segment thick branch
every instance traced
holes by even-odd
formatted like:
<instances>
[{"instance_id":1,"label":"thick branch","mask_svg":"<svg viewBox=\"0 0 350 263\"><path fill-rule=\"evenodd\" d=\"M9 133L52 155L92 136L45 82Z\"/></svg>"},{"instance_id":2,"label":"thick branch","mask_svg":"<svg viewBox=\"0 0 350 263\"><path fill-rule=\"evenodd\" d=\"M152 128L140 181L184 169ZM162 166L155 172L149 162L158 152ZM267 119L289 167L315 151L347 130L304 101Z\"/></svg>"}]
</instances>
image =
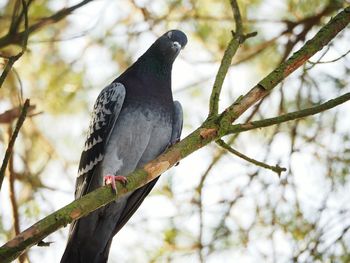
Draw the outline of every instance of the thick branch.
<instances>
[{"instance_id":1,"label":"thick branch","mask_svg":"<svg viewBox=\"0 0 350 263\"><path fill-rule=\"evenodd\" d=\"M139 169L128 175L128 184L124 187L118 184L118 193L116 197L108 186L102 187L86 195L55 212L38 222L4 245L0 249L0 262L8 262L14 259L30 247L36 244L51 233L103 206L127 193L136 189L144 185L157 177L182 159L211 142L218 139L227 133L231 127L231 123L258 100L261 99L282 80L298 68L309 58L324 46L328 44L337 34L349 24L350 20L350 6L336 16L324 27L317 34L314 38L307 42L303 48L292 56L292 58L282 64L242 98L224 111L220 116L211 118L205 121L202 126L197 129L184 139L172 147L156 159L146 164L143 168Z\"/></svg>"}]
</instances>

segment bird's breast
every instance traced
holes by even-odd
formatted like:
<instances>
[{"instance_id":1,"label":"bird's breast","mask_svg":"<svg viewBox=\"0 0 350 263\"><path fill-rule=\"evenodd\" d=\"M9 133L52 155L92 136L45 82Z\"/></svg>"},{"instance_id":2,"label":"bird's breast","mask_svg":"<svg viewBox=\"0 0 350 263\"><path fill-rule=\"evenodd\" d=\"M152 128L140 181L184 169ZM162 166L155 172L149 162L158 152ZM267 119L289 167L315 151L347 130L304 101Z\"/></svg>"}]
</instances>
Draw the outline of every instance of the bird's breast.
<instances>
[{"instance_id":1,"label":"bird's breast","mask_svg":"<svg viewBox=\"0 0 350 263\"><path fill-rule=\"evenodd\" d=\"M102 164L103 174L119 174L126 175L147 162L155 158L164 151L170 141L172 129L172 113L157 105L144 105L137 103L133 103L122 109L118 118L106 147L106 150Z\"/></svg>"}]
</instances>

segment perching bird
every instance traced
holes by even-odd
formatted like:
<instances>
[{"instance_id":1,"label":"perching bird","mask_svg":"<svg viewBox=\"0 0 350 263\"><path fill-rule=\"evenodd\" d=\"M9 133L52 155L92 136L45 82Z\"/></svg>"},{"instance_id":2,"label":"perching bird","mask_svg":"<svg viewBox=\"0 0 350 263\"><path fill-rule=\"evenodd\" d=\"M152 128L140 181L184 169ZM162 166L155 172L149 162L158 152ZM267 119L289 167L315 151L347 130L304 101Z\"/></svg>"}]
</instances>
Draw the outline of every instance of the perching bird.
<instances>
[{"instance_id":1,"label":"perching bird","mask_svg":"<svg viewBox=\"0 0 350 263\"><path fill-rule=\"evenodd\" d=\"M75 194L76 199L92 191L106 183L115 187L115 180L125 181L124 175L128 174L158 156L170 145L174 144L180 137L183 119L182 109L180 103L173 100L171 88L171 78L172 64L182 48L187 44L187 36L179 30L172 30L159 37L146 52L131 66L108 86L101 91L95 103L90 126L84 149L81 156ZM109 252L113 237L124 225L137 209L156 183L156 179L146 185L99 209L89 215L74 222L71 227L68 242L60 263L98 263L107 262Z\"/></svg>"}]
</instances>

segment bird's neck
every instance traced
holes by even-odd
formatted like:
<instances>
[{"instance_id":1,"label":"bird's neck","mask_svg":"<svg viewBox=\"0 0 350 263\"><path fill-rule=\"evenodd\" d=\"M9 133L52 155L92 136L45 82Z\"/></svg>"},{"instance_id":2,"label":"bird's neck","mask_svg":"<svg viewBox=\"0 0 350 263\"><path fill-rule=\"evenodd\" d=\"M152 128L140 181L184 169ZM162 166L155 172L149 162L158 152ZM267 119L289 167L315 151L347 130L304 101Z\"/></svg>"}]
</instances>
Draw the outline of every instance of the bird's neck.
<instances>
[{"instance_id":1,"label":"bird's neck","mask_svg":"<svg viewBox=\"0 0 350 263\"><path fill-rule=\"evenodd\" d=\"M172 62L165 61L155 55L151 55L146 53L144 55L140 57L136 63L139 73L142 74L153 75L160 80L167 80L172 77L171 76L172 66Z\"/></svg>"},{"instance_id":2,"label":"bird's neck","mask_svg":"<svg viewBox=\"0 0 350 263\"><path fill-rule=\"evenodd\" d=\"M171 80L172 63L165 63L152 56L146 56L144 55L136 61L133 66L126 70L117 80L125 85L127 93L127 100L140 100L148 99L146 100L157 104L172 105L173 97L172 99Z\"/></svg>"}]
</instances>

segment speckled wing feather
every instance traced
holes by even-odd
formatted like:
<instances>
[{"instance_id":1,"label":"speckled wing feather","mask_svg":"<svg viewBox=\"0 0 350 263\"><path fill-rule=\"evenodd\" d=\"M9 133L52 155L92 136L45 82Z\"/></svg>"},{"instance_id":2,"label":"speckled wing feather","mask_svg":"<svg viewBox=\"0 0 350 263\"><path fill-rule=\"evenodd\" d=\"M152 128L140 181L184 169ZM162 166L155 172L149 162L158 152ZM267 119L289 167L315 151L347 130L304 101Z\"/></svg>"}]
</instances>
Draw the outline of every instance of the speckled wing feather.
<instances>
[{"instance_id":1,"label":"speckled wing feather","mask_svg":"<svg viewBox=\"0 0 350 263\"><path fill-rule=\"evenodd\" d=\"M82 153L79 165L78 178L77 177L75 196L76 199L86 194L90 182L96 166L103 160L105 148L108 143L109 138L120 112L125 98L125 87L120 83L112 83L102 90L95 103L84 149Z\"/></svg>"}]
</instances>

